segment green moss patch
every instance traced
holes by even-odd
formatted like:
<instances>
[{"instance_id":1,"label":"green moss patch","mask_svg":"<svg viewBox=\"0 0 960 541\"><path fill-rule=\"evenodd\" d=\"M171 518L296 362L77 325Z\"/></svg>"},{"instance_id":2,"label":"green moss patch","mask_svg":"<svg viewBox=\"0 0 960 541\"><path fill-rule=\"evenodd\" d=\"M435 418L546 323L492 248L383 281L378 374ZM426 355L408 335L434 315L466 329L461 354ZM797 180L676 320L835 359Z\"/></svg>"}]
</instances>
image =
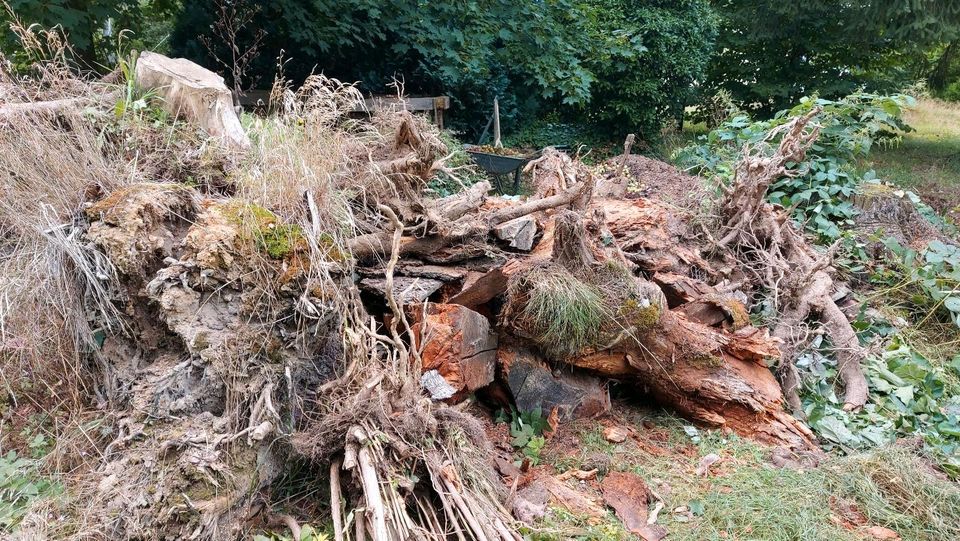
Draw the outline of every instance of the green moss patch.
<instances>
[{"instance_id":1,"label":"green moss patch","mask_svg":"<svg viewBox=\"0 0 960 541\"><path fill-rule=\"evenodd\" d=\"M285 224L272 212L265 208L255 204L233 200L223 205L220 210L231 223L240 227L242 237L252 240L258 249L273 259L284 259L296 251L305 241L302 229L297 225Z\"/></svg>"}]
</instances>

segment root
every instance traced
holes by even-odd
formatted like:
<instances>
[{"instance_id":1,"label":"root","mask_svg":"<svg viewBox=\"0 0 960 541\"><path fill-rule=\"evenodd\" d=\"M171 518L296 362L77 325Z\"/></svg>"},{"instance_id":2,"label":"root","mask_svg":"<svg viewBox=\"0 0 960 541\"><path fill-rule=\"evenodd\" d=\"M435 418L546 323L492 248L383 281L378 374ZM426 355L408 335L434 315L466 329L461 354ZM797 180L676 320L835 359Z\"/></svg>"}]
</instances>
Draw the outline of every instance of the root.
<instances>
[{"instance_id":1,"label":"root","mask_svg":"<svg viewBox=\"0 0 960 541\"><path fill-rule=\"evenodd\" d=\"M809 113L771 131L759 146L745 145L742 157L736 168L735 180L722 205L723 237L714 244L716 249L727 250L754 276L771 296L780 313L773 334L785 342L779 372L787 402L797 415L803 414L798 393L799 381L794 362L801 345L802 335L799 331L811 318L820 322L829 341L836 349L840 376L845 388L844 409L856 410L867 404L868 388L861 364L866 355L851 325L832 299L833 281L827 272L837 245L820 257L814 253L783 211L766 202L766 193L771 183L780 178L798 174L786 168L787 163L803 161L806 151L815 141L819 134L819 126L811 124L821 109L815 107ZM782 136L778 146L770 156L765 155L764 145L778 136Z\"/></svg>"}]
</instances>

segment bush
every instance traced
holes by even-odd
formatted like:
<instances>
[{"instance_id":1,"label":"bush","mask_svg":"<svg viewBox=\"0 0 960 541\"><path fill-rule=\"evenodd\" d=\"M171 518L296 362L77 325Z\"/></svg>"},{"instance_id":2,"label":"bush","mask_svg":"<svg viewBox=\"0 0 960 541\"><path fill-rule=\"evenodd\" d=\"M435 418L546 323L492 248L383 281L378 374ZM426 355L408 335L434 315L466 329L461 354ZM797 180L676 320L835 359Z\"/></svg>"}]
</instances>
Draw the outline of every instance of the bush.
<instances>
[{"instance_id":1,"label":"bush","mask_svg":"<svg viewBox=\"0 0 960 541\"><path fill-rule=\"evenodd\" d=\"M617 138L633 131L645 140L655 140L658 136L660 127L669 119L681 120L686 105L693 102L695 84L702 79L711 56L717 32L717 21L708 2L701 0L684 0L668 2L660 0L590 0L592 19L588 26L588 31L595 50L586 64L595 77L590 100L582 110L582 119L602 126L604 130Z\"/></svg>"},{"instance_id":2,"label":"bush","mask_svg":"<svg viewBox=\"0 0 960 541\"><path fill-rule=\"evenodd\" d=\"M947 101L960 102L960 81L956 81L947 86L943 92L941 98Z\"/></svg>"}]
</instances>

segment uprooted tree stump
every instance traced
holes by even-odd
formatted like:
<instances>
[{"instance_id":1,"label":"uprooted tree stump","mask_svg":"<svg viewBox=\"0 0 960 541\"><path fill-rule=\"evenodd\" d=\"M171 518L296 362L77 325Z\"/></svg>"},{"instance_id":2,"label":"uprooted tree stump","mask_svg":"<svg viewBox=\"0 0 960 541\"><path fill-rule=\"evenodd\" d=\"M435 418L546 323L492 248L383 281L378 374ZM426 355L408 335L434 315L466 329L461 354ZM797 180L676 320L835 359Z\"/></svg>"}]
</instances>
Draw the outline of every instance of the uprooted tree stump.
<instances>
[{"instance_id":1,"label":"uprooted tree stump","mask_svg":"<svg viewBox=\"0 0 960 541\"><path fill-rule=\"evenodd\" d=\"M819 126L808 127L821 109L815 108L805 115L772 130L758 148L745 146L741 160L737 164L734 182L721 205L722 236L716 243L717 249L734 251L741 266L775 303L779 315L773 333L784 342L783 360L779 369L787 399L795 414L801 414L802 410L798 394L799 380L793 363L806 335L811 318L822 324L824 333L837 354L839 375L844 385L844 408L849 410L864 407L868 396L868 387L861 363L866 355L851 325L832 297L834 284L826 270L831 262L836 245L824 254L817 254L797 230L783 209L778 209L765 200L769 185L779 178L798 174L786 168L788 163L801 163L808 148L813 145L819 134ZM770 157L764 154L764 145L779 136L780 140L776 150Z\"/></svg>"}]
</instances>

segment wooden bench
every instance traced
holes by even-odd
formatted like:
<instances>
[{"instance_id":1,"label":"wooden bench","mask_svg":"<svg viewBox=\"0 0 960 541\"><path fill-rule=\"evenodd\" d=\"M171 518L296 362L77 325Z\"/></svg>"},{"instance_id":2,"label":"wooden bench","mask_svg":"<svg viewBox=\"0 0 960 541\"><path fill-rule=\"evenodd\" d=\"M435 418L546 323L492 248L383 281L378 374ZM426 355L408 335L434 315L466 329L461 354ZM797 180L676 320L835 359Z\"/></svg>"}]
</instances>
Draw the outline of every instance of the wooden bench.
<instances>
[{"instance_id":1,"label":"wooden bench","mask_svg":"<svg viewBox=\"0 0 960 541\"><path fill-rule=\"evenodd\" d=\"M363 106L359 103L353 108L352 113L365 114L377 109L407 110L413 112L432 112L434 121L440 129L443 129L443 123L444 111L450 108L450 100L449 96L423 97L409 97L399 98L395 96L373 96L364 100ZM250 90L239 99L242 106L255 106L268 103L270 90Z\"/></svg>"}]
</instances>

